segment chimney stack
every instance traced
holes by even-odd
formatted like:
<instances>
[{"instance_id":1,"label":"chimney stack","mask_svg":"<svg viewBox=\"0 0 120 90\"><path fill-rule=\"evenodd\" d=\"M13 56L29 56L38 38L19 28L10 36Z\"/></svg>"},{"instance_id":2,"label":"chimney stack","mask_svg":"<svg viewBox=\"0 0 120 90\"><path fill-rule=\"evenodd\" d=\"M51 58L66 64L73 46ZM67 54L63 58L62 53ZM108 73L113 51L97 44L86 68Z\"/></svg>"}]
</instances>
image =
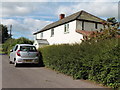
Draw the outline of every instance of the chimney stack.
<instances>
[{"instance_id":1,"label":"chimney stack","mask_svg":"<svg viewBox=\"0 0 120 90\"><path fill-rule=\"evenodd\" d=\"M60 14L59 19L60 17L60 20L64 18L65 16L65 14Z\"/></svg>"}]
</instances>

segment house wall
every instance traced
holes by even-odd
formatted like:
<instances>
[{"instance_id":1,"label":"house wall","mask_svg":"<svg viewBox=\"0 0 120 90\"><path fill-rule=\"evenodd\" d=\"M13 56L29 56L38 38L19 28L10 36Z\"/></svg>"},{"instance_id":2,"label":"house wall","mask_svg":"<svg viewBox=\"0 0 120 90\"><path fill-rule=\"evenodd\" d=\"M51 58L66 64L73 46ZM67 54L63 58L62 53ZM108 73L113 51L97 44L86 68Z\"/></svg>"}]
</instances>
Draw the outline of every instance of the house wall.
<instances>
[{"instance_id":1,"label":"house wall","mask_svg":"<svg viewBox=\"0 0 120 90\"><path fill-rule=\"evenodd\" d=\"M81 43L81 40L79 39L83 39L83 35L78 33L76 33L75 29L76 31L76 19L75 21L69 22L69 32L67 33L64 32L64 25L59 26L54 28L54 35L55 36L51 37L51 30L44 31L43 34L43 38L39 37L41 36L39 32L39 34L37 34L37 39L47 39L50 45L57 44L66 44L70 43L68 44L77 43Z\"/></svg>"},{"instance_id":2,"label":"house wall","mask_svg":"<svg viewBox=\"0 0 120 90\"><path fill-rule=\"evenodd\" d=\"M41 37L41 33L38 33L36 37L38 39L47 39L47 41L48 41L50 45L57 44L70 44L77 43L81 43L81 39L83 39L83 35L79 33L76 32L76 29L81 30L82 30L82 21L75 20L73 21L68 23L69 25L69 32L67 33L64 32L64 26L66 25L62 25L54 28L54 36L51 36L51 29L46 31L42 32L43 33L43 37ZM103 26L103 25L98 23L97 27L99 28L97 29L95 29L95 23L91 22L85 22L84 20L84 30L92 31L95 30L99 30L104 27Z\"/></svg>"},{"instance_id":3,"label":"house wall","mask_svg":"<svg viewBox=\"0 0 120 90\"><path fill-rule=\"evenodd\" d=\"M38 50L39 46L39 45L37 41L35 40L33 44Z\"/></svg>"}]
</instances>

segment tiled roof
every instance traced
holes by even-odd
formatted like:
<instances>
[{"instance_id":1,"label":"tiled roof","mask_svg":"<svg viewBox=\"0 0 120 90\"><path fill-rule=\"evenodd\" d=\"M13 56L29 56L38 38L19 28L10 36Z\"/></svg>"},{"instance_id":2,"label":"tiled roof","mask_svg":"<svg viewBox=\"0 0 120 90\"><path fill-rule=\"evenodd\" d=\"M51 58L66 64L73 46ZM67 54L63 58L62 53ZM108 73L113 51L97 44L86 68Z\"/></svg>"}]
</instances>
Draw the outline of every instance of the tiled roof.
<instances>
[{"instance_id":1,"label":"tiled roof","mask_svg":"<svg viewBox=\"0 0 120 90\"><path fill-rule=\"evenodd\" d=\"M42 29L39 31L33 34L35 35L36 34L50 29L64 24L74 20L83 20L95 22L99 22L104 21L104 20L89 13L82 10L83 11L80 11L71 15L64 18L60 20L50 24L46 26Z\"/></svg>"}]
</instances>

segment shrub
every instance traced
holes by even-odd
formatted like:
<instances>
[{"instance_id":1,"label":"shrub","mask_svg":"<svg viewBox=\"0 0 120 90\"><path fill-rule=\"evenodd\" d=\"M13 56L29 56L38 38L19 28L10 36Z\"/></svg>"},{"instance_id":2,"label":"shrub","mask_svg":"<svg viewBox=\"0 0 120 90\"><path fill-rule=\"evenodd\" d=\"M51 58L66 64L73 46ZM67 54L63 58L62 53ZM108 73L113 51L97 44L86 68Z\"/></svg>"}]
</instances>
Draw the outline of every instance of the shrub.
<instances>
[{"instance_id":1,"label":"shrub","mask_svg":"<svg viewBox=\"0 0 120 90\"><path fill-rule=\"evenodd\" d=\"M43 58L43 63L44 61L45 66L53 69L68 75L73 76L74 79L87 79L97 81L98 83L102 83L104 85L110 86L114 88L116 88L120 86L120 68L119 70L120 64L120 57L119 52L120 54L120 48L119 44L118 39L114 38L110 39L108 39L95 43L97 42L84 42L80 44L67 45L56 45L48 46L43 48L39 48L39 50L42 54Z\"/></svg>"},{"instance_id":2,"label":"shrub","mask_svg":"<svg viewBox=\"0 0 120 90\"><path fill-rule=\"evenodd\" d=\"M7 53L8 55L10 53L10 49L11 49L17 44L33 44L33 41L30 40L23 37L16 39L12 39L12 38L7 40L3 45L2 48L3 46L3 51Z\"/></svg>"}]
</instances>

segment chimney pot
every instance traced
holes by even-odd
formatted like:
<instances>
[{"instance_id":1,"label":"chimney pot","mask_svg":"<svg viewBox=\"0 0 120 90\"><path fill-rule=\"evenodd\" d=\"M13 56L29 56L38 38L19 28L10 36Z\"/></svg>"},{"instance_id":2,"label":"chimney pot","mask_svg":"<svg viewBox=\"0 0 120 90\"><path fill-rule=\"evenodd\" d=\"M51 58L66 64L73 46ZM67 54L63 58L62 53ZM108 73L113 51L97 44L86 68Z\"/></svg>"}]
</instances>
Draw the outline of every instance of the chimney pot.
<instances>
[{"instance_id":1,"label":"chimney pot","mask_svg":"<svg viewBox=\"0 0 120 90\"><path fill-rule=\"evenodd\" d=\"M60 18L59 16L60 20L64 18L65 16L65 14L60 14Z\"/></svg>"}]
</instances>

